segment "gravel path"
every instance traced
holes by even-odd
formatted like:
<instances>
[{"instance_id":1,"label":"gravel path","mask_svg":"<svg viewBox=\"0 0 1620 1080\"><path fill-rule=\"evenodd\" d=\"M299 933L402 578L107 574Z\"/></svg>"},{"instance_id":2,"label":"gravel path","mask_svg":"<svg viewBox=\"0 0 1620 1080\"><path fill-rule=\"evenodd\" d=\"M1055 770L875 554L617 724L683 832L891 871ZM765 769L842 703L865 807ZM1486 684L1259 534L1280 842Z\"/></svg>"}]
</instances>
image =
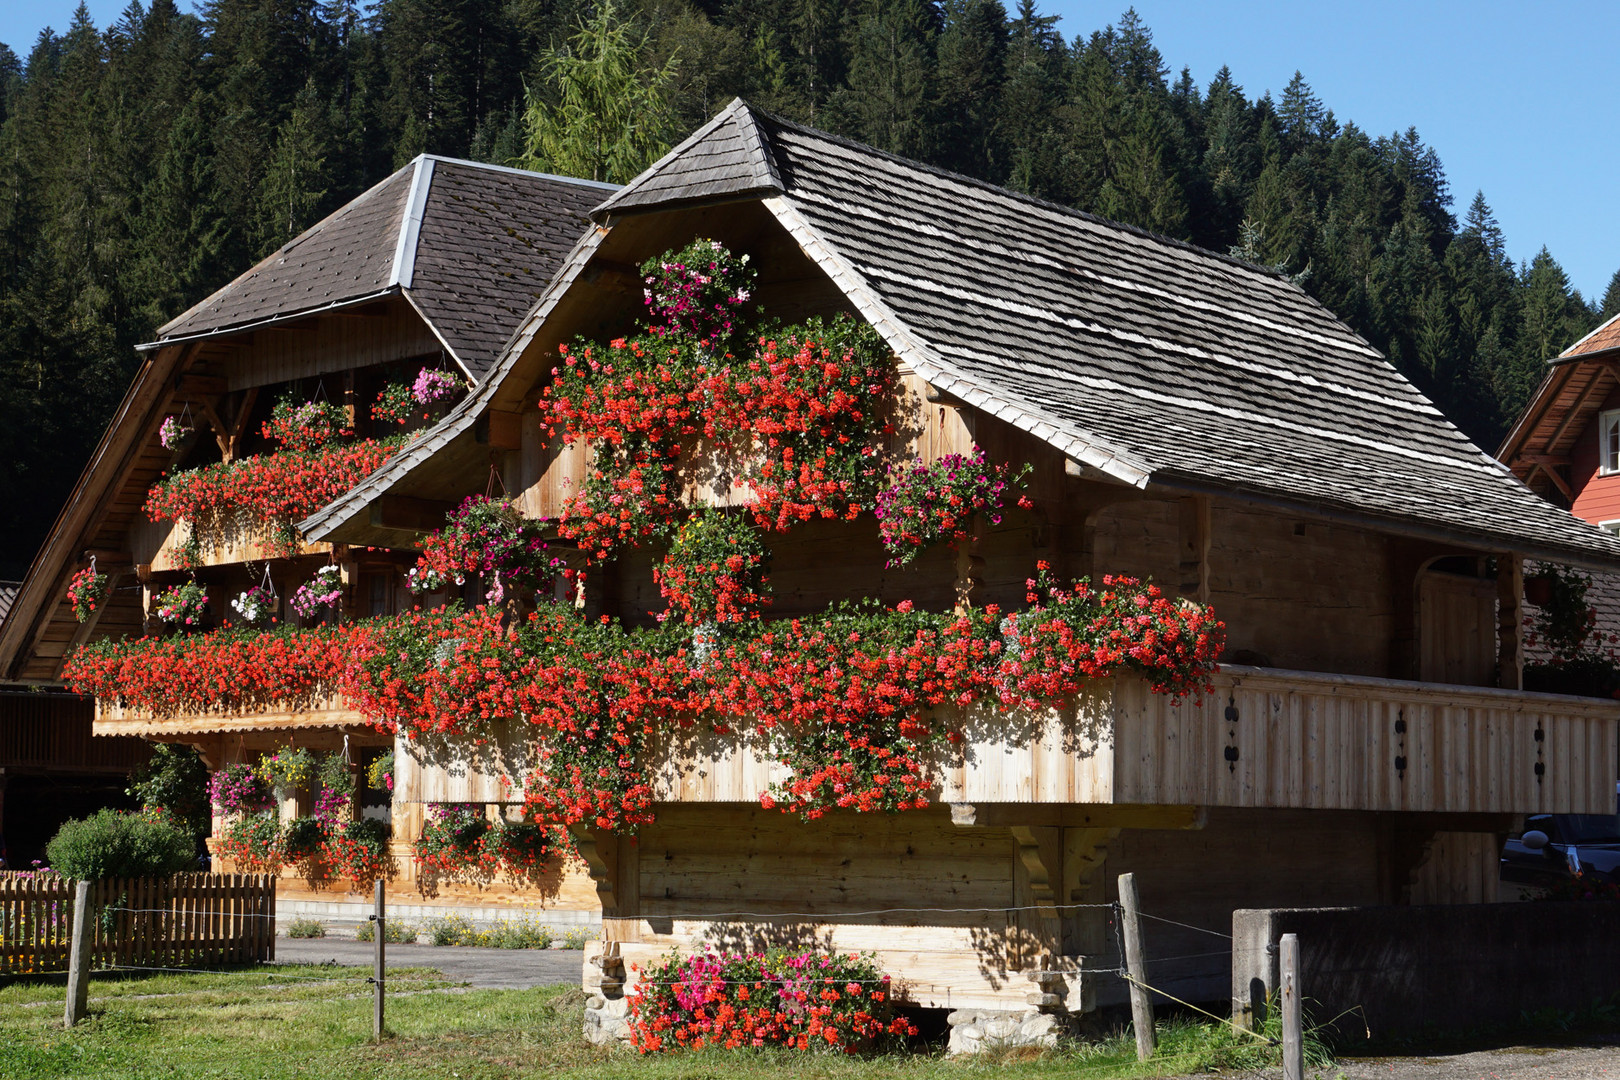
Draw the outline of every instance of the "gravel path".
<instances>
[{"instance_id":1,"label":"gravel path","mask_svg":"<svg viewBox=\"0 0 1620 1080\"><path fill-rule=\"evenodd\" d=\"M448 946L388 944L385 952L388 967L426 967L439 970L448 978L479 988L515 989L564 984L579 984L584 956L581 950L514 950ZM302 939L278 938L275 944L277 963L316 964L330 962L351 966L370 966L375 952L372 943L338 938Z\"/></svg>"},{"instance_id":2,"label":"gravel path","mask_svg":"<svg viewBox=\"0 0 1620 1080\"><path fill-rule=\"evenodd\" d=\"M1620 1038L1599 1039L1582 1046L1523 1046L1436 1057L1399 1057L1341 1061L1338 1070L1349 1080L1620 1080Z\"/></svg>"}]
</instances>

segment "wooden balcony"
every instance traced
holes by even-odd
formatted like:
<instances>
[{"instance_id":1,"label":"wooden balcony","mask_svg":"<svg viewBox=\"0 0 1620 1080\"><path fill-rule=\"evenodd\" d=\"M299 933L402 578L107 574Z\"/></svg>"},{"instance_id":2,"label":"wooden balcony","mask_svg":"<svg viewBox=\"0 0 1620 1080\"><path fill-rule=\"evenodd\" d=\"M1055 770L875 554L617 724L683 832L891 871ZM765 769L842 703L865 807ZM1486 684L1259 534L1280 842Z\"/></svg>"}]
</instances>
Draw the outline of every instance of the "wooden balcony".
<instances>
[{"instance_id":1,"label":"wooden balcony","mask_svg":"<svg viewBox=\"0 0 1620 1080\"><path fill-rule=\"evenodd\" d=\"M967 804L1107 804L1289 808L1467 813L1614 812L1620 701L1228 665L1213 679L1214 694L1176 704L1134 676L1099 683L1069 709L1032 717L969 713L965 753L940 769L942 802ZM680 735L653 749L655 798L670 803L752 803L782 773L779 765L756 746L699 732ZM507 801L517 789L529 755L522 727L515 724L471 761L420 760L400 752L396 777L402 801Z\"/></svg>"},{"instance_id":2,"label":"wooden balcony","mask_svg":"<svg viewBox=\"0 0 1620 1080\"><path fill-rule=\"evenodd\" d=\"M145 710L128 708L113 702L98 699L92 731L97 736L126 735L154 737L259 731L273 732L336 728L369 728L366 719L358 712L348 707L339 695L333 694L301 703L296 708L235 713L200 713L172 716L159 716Z\"/></svg>"}]
</instances>

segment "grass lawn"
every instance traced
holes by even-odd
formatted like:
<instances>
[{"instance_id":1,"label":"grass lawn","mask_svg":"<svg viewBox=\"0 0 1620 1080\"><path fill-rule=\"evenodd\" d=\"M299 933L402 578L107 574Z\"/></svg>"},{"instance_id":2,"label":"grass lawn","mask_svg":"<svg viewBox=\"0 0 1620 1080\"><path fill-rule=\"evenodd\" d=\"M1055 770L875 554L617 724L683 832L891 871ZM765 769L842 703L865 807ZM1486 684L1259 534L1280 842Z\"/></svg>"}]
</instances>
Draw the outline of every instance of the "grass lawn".
<instances>
[{"instance_id":1,"label":"grass lawn","mask_svg":"<svg viewBox=\"0 0 1620 1080\"><path fill-rule=\"evenodd\" d=\"M91 1017L71 1031L62 1029L63 981L18 981L0 989L0 1078L102 1077L135 1080L153 1077L407 1079L421 1077L491 1080L508 1077L629 1078L654 1080L803 1080L903 1076L926 1080L984 1073L1101 1080L1249 1067L1276 1061L1274 1050L1218 1027L1172 1022L1161 1027L1160 1055L1144 1067L1135 1061L1133 1042L1123 1036L1054 1053L1008 1052L966 1062L945 1060L938 1049L866 1059L773 1052L706 1051L648 1057L590 1046L581 1035L584 996L576 989L472 990L458 988L428 970L390 970L387 1040L379 1046L370 1043L370 991L363 968L277 966L206 975L163 975L117 979L101 974L91 984Z\"/></svg>"}]
</instances>

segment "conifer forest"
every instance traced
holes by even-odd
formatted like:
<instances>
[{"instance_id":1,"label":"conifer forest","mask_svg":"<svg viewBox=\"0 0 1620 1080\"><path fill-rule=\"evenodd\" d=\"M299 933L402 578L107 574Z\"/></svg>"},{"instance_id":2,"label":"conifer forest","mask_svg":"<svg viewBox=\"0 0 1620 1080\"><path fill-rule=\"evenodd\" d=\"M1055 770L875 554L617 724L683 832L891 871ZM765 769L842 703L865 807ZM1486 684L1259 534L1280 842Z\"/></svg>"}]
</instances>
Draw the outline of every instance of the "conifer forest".
<instances>
[{"instance_id":1,"label":"conifer forest","mask_svg":"<svg viewBox=\"0 0 1620 1080\"><path fill-rule=\"evenodd\" d=\"M1548 250L1515 264L1484 193L1452 193L1437 149L1415 131L1366 132L1317 97L1301 74L1276 96L1245 89L1242 72L1223 69L1202 85L1154 47L1152 30L1131 10L1106 27L1061 26L1029 0L1010 10L999 0L204 0L185 12L172 0L133 0L113 25L96 27L82 6L70 26L0 46L0 435L0 503L8 508L0 577L20 579L140 363L136 349L155 329L422 151L624 182L739 94L760 108L897 153L1276 268L1296 281L1383 352L1477 442L1492 451L1540 379L1544 362L1620 308L1620 272L1602 297L1581 297Z\"/></svg>"}]
</instances>

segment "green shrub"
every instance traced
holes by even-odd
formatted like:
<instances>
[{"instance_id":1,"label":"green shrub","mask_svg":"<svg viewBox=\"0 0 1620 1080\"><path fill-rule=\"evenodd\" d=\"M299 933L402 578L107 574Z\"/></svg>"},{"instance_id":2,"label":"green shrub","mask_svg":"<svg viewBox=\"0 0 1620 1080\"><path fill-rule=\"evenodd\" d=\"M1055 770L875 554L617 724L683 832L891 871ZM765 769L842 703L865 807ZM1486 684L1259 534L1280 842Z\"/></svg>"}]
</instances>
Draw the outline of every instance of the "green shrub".
<instances>
[{"instance_id":1,"label":"green shrub","mask_svg":"<svg viewBox=\"0 0 1620 1080\"><path fill-rule=\"evenodd\" d=\"M300 816L289 820L282 829L280 840L280 848L286 861L292 862L319 857L326 839L324 824L312 816Z\"/></svg>"},{"instance_id":2,"label":"green shrub","mask_svg":"<svg viewBox=\"0 0 1620 1080\"><path fill-rule=\"evenodd\" d=\"M392 944L414 944L421 930L414 924L390 919L385 922L385 942ZM358 927L356 937L358 941L370 942L375 940L375 922L367 921Z\"/></svg>"},{"instance_id":3,"label":"green shrub","mask_svg":"<svg viewBox=\"0 0 1620 1080\"><path fill-rule=\"evenodd\" d=\"M195 836L207 836L210 825L209 772L200 755L193 747L179 744L158 743L154 746L150 760L132 772L127 793L139 799L144 809L164 811L173 816Z\"/></svg>"},{"instance_id":4,"label":"green shrub","mask_svg":"<svg viewBox=\"0 0 1620 1080\"><path fill-rule=\"evenodd\" d=\"M323 938L327 935L325 926L317 920L304 918L296 918L287 926L286 935L290 938Z\"/></svg>"},{"instance_id":5,"label":"green shrub","mask_svg":"<svg viewBox=\"0 0 1620 1080\"><path fill-rule=\"evenodd\" d=\"M110 877L165 876L196 868L193 837L168 818L103 810L90 817L66 822L46 847L49 865L60 874L80 880L94 880Z\"/></svg>"},{"instance_id":6,"label":"green shrub","mask_svg":"<svg viewBox=\"0 0 1620 1080\"><path fill-rule=\"evenodd\" d=\"M478 930L464 915L450 915L432 918L428 924L428 931L432 944L436 946L477 946L486 944L484 933Z\"/></svg>"},{"instance_id":7,"label":"green shrub","mask_svg":"<svg viewBox=\"0 0 1620 1080\"><path fill-rule=\"evenodd\" d=\"M576 950L583 949L587 943L595 939L596 935L593 931L587 928L574 928L565 932L562 939L562 948Z\"/></svg>"},{"instance_id":8,"label":"green shrub","mask_svg":"<svg viewBox=\"0 0 1620 1080\"><path fill-rule=\"evenodd\" d=\"M498 922L491 930L481 935L481 943L492 947L506 949L549 949L553 943L554 935L551 928L533 919L525 919Z\"/></svg>"}]
</instances>

